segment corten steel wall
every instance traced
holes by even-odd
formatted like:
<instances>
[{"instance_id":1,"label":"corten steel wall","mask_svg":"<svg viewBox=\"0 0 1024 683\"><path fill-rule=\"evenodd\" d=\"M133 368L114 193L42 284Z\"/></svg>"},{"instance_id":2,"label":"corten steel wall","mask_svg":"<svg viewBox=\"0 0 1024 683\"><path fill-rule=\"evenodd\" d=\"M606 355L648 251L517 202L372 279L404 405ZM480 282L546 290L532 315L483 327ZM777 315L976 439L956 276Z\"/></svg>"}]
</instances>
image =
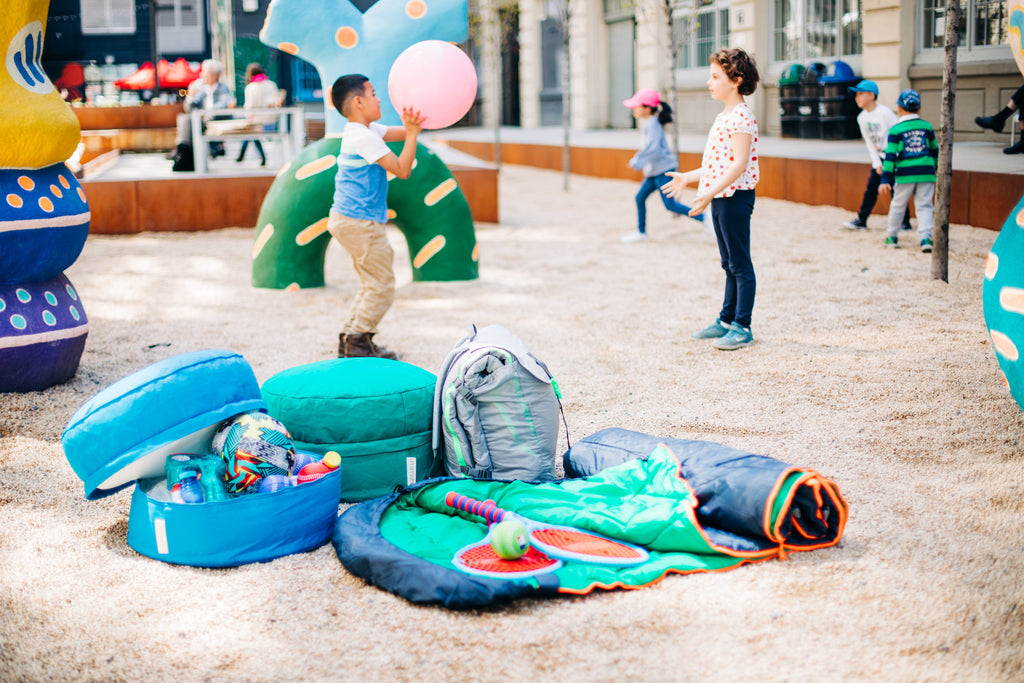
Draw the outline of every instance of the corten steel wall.
<instances>
[{"instance_id":1,"label":"corten steel wall","mask_svg":"<svg viewBox=\"0 0 1024 683\"><path fill-rule=\"evenodd\" d=\"M184 111L182 103L164 105L145 105L118 107L95 107L89 106L71 108L79 120L82 130L144 129L175 128L177 115Z\"/></svg>"},{"instance_id":2,"label":"corten steel wall","mask_svg":"<svg viewBox=\"0 0 1024 683\"><path fill-rule=\"evenodd\" d=\"M89 200L91 215L90 234L125 234L149 231L198 231L234 227L255 227L263 200L275 177L271 174L234 177L182 174L182 178L121 180L85 179L82 184ZM466 197L474 221L498 223L498 169L449 167Z\"/></svg>"},{"instance_id":3,"label":"corten steel wall","mask_svg":"<svg viewBox=\"0 0 1024 683\"><path fill-rule=\"evenodd\" d=\"M867 164L834 161L760 156L761 177L757 189L758 196L780 199L814 205L830 205L856 212L860 205L868 173ZM1024 193L1024 175L968 171L955 171L952 176L950 222L998 231ZM640 180L640 174L628 169L627 162L633 155L633 150L573 147L570 152L570 170L576 174L607 178ZM553 170L562 170L562 150L560 146L513 143L501 143L502 162ZM494 161L494 143L450 140L445 143L453 148L488 161ZM700 167L701 155L693 153L681 153L680 168L687 169ZM873 213L887 215L889 201L887 197L880 196Z\"/></svg>"}]
</instances>

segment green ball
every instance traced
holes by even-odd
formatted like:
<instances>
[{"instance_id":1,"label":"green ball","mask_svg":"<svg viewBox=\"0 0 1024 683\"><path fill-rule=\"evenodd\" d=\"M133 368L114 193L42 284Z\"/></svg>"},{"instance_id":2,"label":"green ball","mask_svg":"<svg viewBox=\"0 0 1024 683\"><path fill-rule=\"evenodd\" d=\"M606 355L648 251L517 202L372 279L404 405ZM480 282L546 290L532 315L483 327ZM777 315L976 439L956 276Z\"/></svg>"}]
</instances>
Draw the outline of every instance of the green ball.
<instances>
[{"instance_id":1,"label":"green ball","mask_svg":"<svg viewBox=\"0 0 1024 683\"><path fill-rule=\"evenodd\" d=\"M511 560L520 558L524 555L529 547L529 533L523 524L514 520L505 520L495 525L492 531L491 544L498 558Z\"/></svg>"}]
</instances>

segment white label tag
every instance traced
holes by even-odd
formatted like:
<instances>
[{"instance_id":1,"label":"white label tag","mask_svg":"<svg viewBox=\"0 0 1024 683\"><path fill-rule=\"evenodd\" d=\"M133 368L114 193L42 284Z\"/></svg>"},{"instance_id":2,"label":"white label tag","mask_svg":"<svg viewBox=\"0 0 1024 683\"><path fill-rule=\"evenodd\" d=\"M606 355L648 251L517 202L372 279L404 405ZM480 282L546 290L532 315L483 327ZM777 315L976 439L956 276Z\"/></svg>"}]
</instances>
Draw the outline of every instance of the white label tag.
<instances>
[{"instance_id":1,"label":"white label tag","mask_svg":"<svg viewBox=\"0 0 1024 683\"><path fill-rule=\"evenodd\" d=\"M156 541L158 554L168 554L169 552L166 530L165 520L162 518L158 518L154 520L154 530Z\"/></svg>"},{"instance_id":2,"label":"white label tag","mask_svg":"<svg viewBox=\"0 0 1024 683\"><path fill-rule=\"evenodd\" d=\"M407 473L407 486L410 486L417 481L416 464L416 457L406 457Z\"/></svg>"}]
</instances>

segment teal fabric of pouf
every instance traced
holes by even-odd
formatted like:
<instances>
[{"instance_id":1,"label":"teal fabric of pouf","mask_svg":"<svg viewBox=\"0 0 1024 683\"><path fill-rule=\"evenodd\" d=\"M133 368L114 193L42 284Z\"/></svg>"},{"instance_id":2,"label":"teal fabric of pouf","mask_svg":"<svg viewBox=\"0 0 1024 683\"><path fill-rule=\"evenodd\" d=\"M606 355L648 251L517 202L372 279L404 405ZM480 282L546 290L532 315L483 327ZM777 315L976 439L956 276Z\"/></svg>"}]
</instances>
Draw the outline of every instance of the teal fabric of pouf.
<instances>
[{"instance_id":1,"label":"teal fabric of pouf","mask_svg":"<svg viewBox=\"0 0 1024 683\"><path fill-rule=\"evenodd\" d=\"M291 368L271 377L261 387L270 415L281 421L289 430L297 448L322 454L334 449L342 456L341 501L356 502L386 494L437 473L431 446L433 395L436 379L433 373L403 362L376 358L349 358L329 360Z\"/></svg>"}]
</instances>

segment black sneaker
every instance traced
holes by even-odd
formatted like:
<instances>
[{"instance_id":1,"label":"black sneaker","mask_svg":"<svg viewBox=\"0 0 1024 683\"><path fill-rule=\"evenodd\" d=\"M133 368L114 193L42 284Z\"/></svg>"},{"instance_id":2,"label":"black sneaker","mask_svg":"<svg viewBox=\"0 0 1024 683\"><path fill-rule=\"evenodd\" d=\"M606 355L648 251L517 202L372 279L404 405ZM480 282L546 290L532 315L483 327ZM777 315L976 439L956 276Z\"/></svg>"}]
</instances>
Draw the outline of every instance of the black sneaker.
<instances>
[{"instance_id":1,"label":"black sneaker","mask_svg":"<svg viewBox=\"0 0 1024 683\"><path fill-rule=\"evenodd\" d=\"M975 124L982 128L991 130L997 133L1002 133L1006 119L1001 119L997 120L996 117L987 117L977 116L975 119Z\"/></svg>"},{"instance_id":2,"label":"black sneaker","mask_svg":"<svg viewBox=\"0 0 1024 683\"><path fill-rule=\"evenodd\" d=\"M1024 153L1024 136L1019 142L1018 142L1012 146L1003 149L1003 153L1008 155Z\"/></svg>"},{"instance_id":3,"label":"black sneaker","mask_svg":"<svg viewBox=\"0 0 1024 683\"><path fill-rule=\"evenodd\" d=\"M842 227L852 230L865 230L867 227L865 221L861 220L859 216L851 220L844 223Z\"/></svg>"}]
</instances>

